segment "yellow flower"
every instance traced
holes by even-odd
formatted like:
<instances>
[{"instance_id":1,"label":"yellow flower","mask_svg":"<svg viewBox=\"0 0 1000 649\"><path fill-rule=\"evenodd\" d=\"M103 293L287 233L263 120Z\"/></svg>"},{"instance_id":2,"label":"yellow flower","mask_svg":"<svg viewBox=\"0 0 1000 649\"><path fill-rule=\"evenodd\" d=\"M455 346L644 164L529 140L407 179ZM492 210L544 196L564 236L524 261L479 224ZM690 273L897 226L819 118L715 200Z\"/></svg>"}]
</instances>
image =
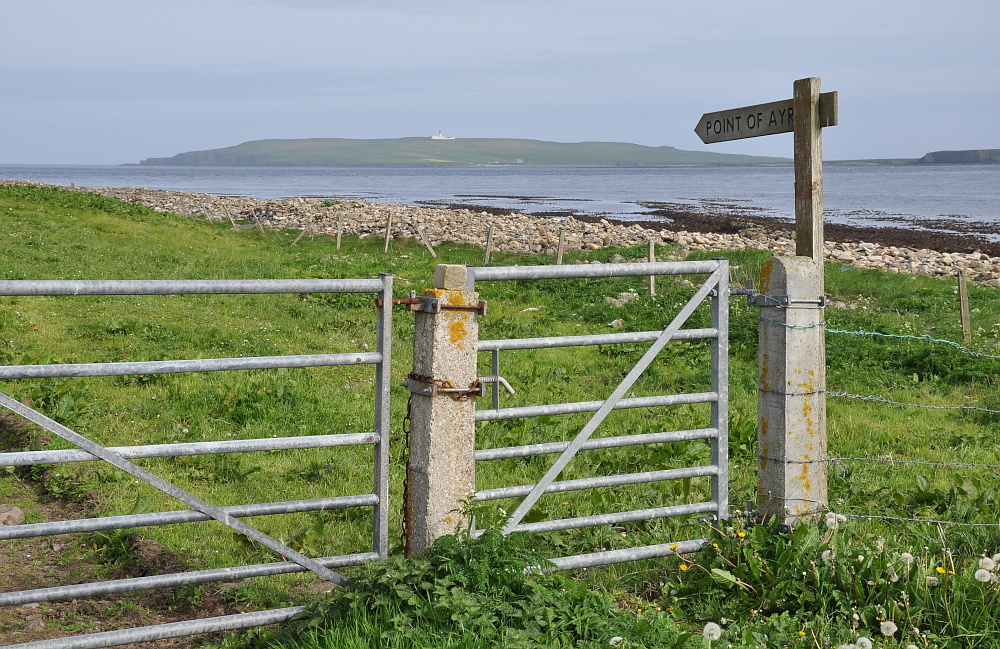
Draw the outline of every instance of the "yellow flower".
<instances>
[{"instance_id":1,"label":"yellow flower","mask_svg":"<svg viewBox=\"0 0 1000 649\"><path fill-rule=\"evenodd\" d=\"M679 546L680 545L675 543L667 547L672 551L677 549Z\"/></svg>"},{"instance_id":2,"label":"yellow flower","mask_svg":"<svg viewBox=\"0 0 1000 649\"><path fill-rule=\"evenodd\" d=\"M746 532L742 531L741 531L737 534L739 538L743 538L746 536Z\"/></svg>"},{"instance_id":3,"label":"yellow flower","mask_svg":"<svg viewBox=\"0 0 1000 649\"><path fill-rule=\"evenodd\" d=\"M946 572L944 568L939 566L937 568L936 566L936 570L939 574L943 574Z\"/></svg>"},{"instance_id":4,"label":"yellow flower","mask_svg":"<svg viewBox=\"0 0 1000 649\"><path fill-rule=\"evenodd\" d=\"M802 637L806 635L806 632L803 630L799 630L798 633L799 636Z\"/></svg>"}]
</instances>

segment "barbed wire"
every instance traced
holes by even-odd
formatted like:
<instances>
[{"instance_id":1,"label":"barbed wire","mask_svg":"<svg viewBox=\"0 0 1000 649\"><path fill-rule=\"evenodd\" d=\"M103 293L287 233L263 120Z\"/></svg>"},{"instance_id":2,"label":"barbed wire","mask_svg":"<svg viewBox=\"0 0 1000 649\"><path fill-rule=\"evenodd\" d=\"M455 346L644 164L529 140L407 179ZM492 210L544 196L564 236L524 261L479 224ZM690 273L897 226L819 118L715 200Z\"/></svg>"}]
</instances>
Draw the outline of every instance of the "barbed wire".
<instances>
[{"instance_id":1,"label":"barbed wire","mask_svg":"<svg viewBox=\"0 0 1000 649\"><path fill-rule=\"evenodd\" d=\"M948 345L970 356L981 358L1000 359L1000 355L991 354L984 352L972 350L966 346L951 340L935 338L927 334L919 336L904 334L891 334L869 331L851 331L826 327L826 320L807 325L799 325L786 323L761 317L758 321L794 329L809 329L819 327L824 327L827 333L841 334L861 337L865 336L915 340Z\"/></svg>"},{"instance_id":2,"label":"barbed wire","mask_svg":"<svg viewBox=\"0 0 1000 649\"><path fill-rule=\"evenodd\" d=\"M895 516L879 515L841 514L849 519L870 519L892 521L917 522L917 523L979 528L986 527L991 527L1000 528L1000 522L996 523L967 523L943 520Z\"/></svg>"},{"instance_id":3,"label":"barbed wire","mask_svg":"<svg viewBox=\"0 0 1000 649\"><path fill-rule=\"evenodd\" d=\"M826 333L832 333L856 336L867 336L915 340L949 345L968 355L972 356L985 358L1000 359L1000 355L994 355L976 351L969 348L961 344L950 340L934 338L927 334L920 336L901 334L888 334L879 332L861 331L854 331L826 328Z\"/></svg>"},{"instance_id":4,"label":"barbed wire","mask_svg":"<svg viewBox=\"0 0 1000 649\"><path fill-rule=\"evenodd\" d=\"M968 523L938 519L869 514L848 514L831 509L828 504L820 501L802 498L796 498L797 501L819 505L817 509L802 513L808 515L819 513L831 513L842 516L848 519L879 520L902 522L910 522L961 527L971 527L975 528L994 527L1000 528L1000 520L996 523Z\"/></svg>"},{"instance_id":5,"label":"barbed wire","mask_svg":"<svg viewBox=\"0 0 1000 649\"><path fill-rule=\"evenodd\" d=\"M979 411L994 414L1000 414L1000 410L968 405L952 406L946 406L903 402L891 400L884 397L872 395L860 395L843 392L827 392L827 396L849 398L870 401L887 404L933 409L948 410L966 410Z\"/></svg>"},{"instance_id":6,"label":"barbed wire","mask_svg":"<svg viewBox=\"0 0 1000 649\"><path fill-rule=\"evenodd\" d=\"M758 321L781 326L792 329L808 329L820 327L824 327L826 323L823 321L807 325L796 325L773 320L761 317Z\"/></svg>"},{"instance_id":7,"label":"barbed wire","mask_svg":"<svg viewBox=\"0 0 1000 649\"><path fill-rule=\"evenodd\" d=\"M904 460L888 458L860 457L832 457L804 460L790 460L759 455L756 459L788 465L795 464L801 465L808 464L826 463L840 461L855 461L876 462L909 465L978 468L1000 469L1000 464L926 461L922 460Z\"/></svg>"}]
</instances>

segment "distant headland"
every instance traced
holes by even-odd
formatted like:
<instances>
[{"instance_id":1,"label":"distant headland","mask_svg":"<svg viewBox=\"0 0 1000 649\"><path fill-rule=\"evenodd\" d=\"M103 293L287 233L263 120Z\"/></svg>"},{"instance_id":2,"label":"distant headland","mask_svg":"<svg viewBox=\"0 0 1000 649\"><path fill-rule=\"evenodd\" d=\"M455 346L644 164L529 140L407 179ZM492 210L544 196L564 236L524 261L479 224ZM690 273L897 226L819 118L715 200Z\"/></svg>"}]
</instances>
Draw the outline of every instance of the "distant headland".
<instances>
[{"instance_id":1,"label":"distant headland","mask_svg":"<svg viewBox=\"0 0 1000 649\"><path fill-rule=\"evenodd\" d=\"M256 140L225 148L187 152L168 157L147 158L138 163L143 166L226 167L451 166L504 166L651 167L709 165L787 165L793 162L788 158L687 151L668 146L655 147L619 142L590 142L568 143L506 138L459 138L439 133L430 136L388 139L357 139L329 138ZM826 161L834 165L983 165L1000 164L1000 149L979 149L975 150L930 152L918 159L883 159Z\"/></svg>"},{"instance_id":2,"label":"distant headland","mask_svg":"<svg viewBox=\"0 0 1000 649\"><path fill-rule=\"evenodd\" d=\"M1000 149L980 149L976 150L950 151L940 151L928 153L916 161L917 164L1000 164Z\"/></svg>"},{"instance_id":3,"label":"distant headland","mask_svg":"<svg viewBox=\"0 0 1000 649\"><path fill-rule=\"evenodd\" d=\"M653 147L619 142L593 142L565 143L523 139L495 138L455 138L439 133L433 136L390 139L350 139L332 138L256 140L225 148L181 153L170 157L145 159L138 164L146 166L320 167L355 166L491 166L497 165L643 167L697 165L791 164L790 158L756 156L687 151L668 146Z\"/></svg>"}]
</instances>

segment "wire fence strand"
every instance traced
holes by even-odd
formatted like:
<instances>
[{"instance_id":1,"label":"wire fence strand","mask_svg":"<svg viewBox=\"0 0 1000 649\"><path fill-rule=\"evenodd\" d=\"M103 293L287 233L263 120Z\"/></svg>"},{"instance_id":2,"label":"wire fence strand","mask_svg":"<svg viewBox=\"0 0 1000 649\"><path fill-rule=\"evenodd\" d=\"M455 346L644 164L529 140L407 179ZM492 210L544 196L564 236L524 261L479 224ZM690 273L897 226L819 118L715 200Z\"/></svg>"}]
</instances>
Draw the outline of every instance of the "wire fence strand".
<instances>
[{"instance_id":1,"label":"wire fence strand","mask_svg":"<svg viewBox=\"0 0 1000 649\"><path fill-rule=\"evenodd\" d=\"M1000 410L968 405L951 406L947 406L902 402L888 399L884 397L872 395L867 396L842 392L827 392L827 396L848 398L876 402L891 405L896 405L923 408L945 410L961 410L976 411L994 414L1000 414Z\"/></svg>"},{"instance_id":2,"label":"wire fence strand","mask_svg":"<svg viewBox=\"0 0 1000 649\"><path fill-rule=\"evenodd\" d=\"M960 343L945 339L935 338L927 334L918 336L907 334L893 334L870 331L852 331L833 328L828 328L825 320L806 325L799 325L786 323L761 317L758 321L794 329L807 329L824 326L826 333L846 335L860 337L877 337L895 339L906 339L939 344L950 346L967 355L979 358L1000 359L1000 355L974 350Z\"/></svg>"}]
</instances>

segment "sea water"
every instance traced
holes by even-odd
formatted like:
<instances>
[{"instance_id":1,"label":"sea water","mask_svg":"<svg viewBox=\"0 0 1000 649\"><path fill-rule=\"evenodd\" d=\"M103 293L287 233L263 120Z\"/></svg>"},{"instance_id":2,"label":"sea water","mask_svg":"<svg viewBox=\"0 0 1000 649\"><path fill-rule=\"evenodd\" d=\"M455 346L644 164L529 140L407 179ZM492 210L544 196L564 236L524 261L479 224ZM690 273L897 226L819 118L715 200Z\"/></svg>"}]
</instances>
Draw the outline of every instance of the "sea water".
<instances>
[{"instance_id":1,"label":"sea water","mask_svg":"<svg viewBox=\"0 0 1000 649\"><path fill-rule=\"evenodd\" d=\"M738 167L597 168L494 166L433 168L352 167L344 168L231 168L115 166L0 165L0 179L23 179L61 185L87 187L141 187L262 198L298 196L359 199L367 201L414 205L465 204L555 215L574 214L649 221L651 204L667 204L693 210L719 213L740 212L790 220L794 217L793 171L790 166ZM1000 241L1000 165L952 166L827 166L824 170L824 208L827 221L869 227L904 227L950 232L967 232Z\"/></svg>"}]
</instances>

